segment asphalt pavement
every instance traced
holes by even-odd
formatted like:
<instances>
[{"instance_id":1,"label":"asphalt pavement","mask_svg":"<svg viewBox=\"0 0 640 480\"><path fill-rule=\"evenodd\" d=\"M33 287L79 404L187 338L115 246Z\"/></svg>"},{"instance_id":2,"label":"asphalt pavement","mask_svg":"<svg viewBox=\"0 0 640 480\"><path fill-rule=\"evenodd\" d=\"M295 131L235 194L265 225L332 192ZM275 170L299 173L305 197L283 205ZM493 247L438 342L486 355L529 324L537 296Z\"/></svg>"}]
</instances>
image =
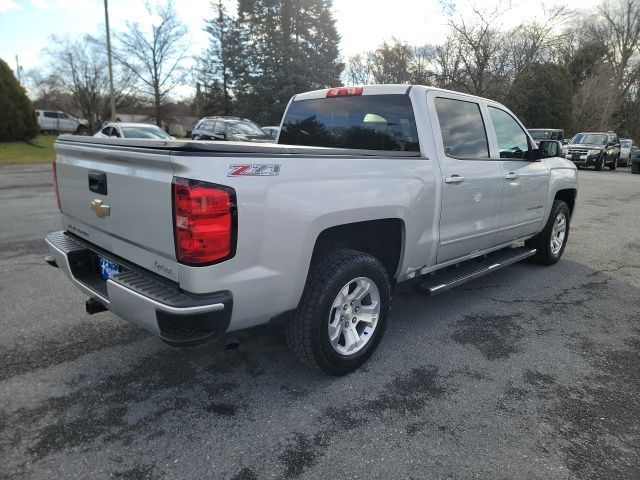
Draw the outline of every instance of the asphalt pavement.
<instances>
[{"instance_id":1,"label":"asphalt pavement","mask_svg":"<svg viewBox=\"0 0 640 480\"><path fill-rule=\"evenodd\" d=\"M371 360L361 370L339 379L308 371L291 356L279 328L261 328L238 334L239 349L227 350L223 341L189 350L177 350L107 312L91 316L84 313L84 296L57 270L44 263L46 233L60 228L48 166L0 166L0 478L233 479L327 478L394 479L640 479L640 176L621 168L614 172L579 171L580 190L566 251L559 264L547 268L523 262L432 298L420 297L406 284L395 295L387 334Z\"/></svg>"}]
</instances>

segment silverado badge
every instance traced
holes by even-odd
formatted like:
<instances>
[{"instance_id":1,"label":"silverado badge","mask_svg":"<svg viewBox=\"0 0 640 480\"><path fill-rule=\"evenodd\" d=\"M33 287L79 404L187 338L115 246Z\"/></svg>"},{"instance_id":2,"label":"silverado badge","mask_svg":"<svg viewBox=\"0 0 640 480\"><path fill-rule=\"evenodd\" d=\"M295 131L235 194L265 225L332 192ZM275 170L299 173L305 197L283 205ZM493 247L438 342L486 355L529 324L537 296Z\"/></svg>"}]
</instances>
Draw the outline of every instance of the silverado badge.
<instances>
[{"instance_id":1,"label":"silverado badge","mask_svg":"<svg viewBox=\"0 0 640 480\"><path fill-rule=\"evenodd\" d=\"M94 200L90 202L90 208L98 217L103 218L110 215L110 206L104 205L102 201L98 199L94 199Z\"/></svg>"}]
</instances>

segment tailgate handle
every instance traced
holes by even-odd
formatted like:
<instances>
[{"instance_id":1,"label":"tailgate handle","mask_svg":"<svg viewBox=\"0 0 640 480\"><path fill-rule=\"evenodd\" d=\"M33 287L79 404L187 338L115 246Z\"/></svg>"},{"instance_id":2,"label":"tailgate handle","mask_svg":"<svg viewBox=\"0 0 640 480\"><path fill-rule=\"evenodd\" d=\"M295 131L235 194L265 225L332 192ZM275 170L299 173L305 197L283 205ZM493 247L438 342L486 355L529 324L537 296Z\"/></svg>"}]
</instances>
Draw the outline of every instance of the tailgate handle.
<instances>
[{"instance_id":1,"label":"tailgate handle","mask_svg":"<svg viewBox=\"0 0 640 480\"><path fill-rule=\"evenodd\" d=\"M103 195L107 195L107 180L106 173L98 171L90 170L88 173L88 177L89 187L90 191Z\"/></svg>"}]
</instances>

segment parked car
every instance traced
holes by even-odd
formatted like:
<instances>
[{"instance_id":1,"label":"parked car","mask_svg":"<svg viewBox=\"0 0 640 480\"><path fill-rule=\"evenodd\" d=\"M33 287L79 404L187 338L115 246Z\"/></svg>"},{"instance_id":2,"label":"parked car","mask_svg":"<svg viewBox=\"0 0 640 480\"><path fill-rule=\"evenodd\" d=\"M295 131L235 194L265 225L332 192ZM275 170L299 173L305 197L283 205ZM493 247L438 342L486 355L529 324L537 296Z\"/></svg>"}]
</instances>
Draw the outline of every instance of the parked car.
<instances>
[{"instance_id":1,"label":"parked car","mask_svg":"<svg viewBox=\"0 0 640 480\"><path fill-rule=\"evenodd\" d=\"M640 174L640 148L633 146L631 150L630 156L631 158L631 173L636 174Z\"/></svg>"},{"instance_id":2,"label":"parked car","mask_svg":"<svg viewBox=\"0 0 640 480\"><path fill-rule=\"evenodd\" d=\"M547 129L536 128L532 129L528 129L528 131L534 140L538 141L541 140L556 140L562 142L564 141L564 130L560 129Z\"/></svg>"},{"instance_id":3,"label":"parked car","mask_svg":"<svg viewBox=\"0 0 640 480\"><path fill-rule=\"evenodd\" d=\"M266 127L261 127L262 130L273 139L276 140L280 131L280 127L278 126L264 126Z\"/></svg>"},{"instance_id":4,"label":"parked car","mask_svg":"<svg viewBox=\"0 0 640 480\"><path fill-rule=\"evenodd\" d=\"M273 142L273 138L265 133L257 124L245 118L217 116L215 117L205 117L197 123L192 132L192 139L198 140L237 141L245 141L261 143L268 143Z\"/></svg>"},{"instance_id":5,"label":"parked car","mask_svg":"<svg viewBox=\"0 0 640 480\"><path fill-rule=\"evenodd\" d=\"M429 297L528 257L545 266L558 263L567 242L578 187L576 166L556 155L561 142L542 140L538 147L512 112L495 101L457 92L407 85L375 85L320 90L296 95L287 106L278 144L241 144L183 141L134 143L130 140L83 139L64 135L56 142L55 184L65 230L47 235L51 264L60 267L87 297L86 310L91 313L107 310L157 334L170 346L198 345L227 332L280 321L291 348L304 364L336 376L357 369L373 354L385 331L394 284L414 278L416 291Z\"/></svg>"},{"instance_id":6,"label":"parked car","mask_svg":"<svg viewBox=\"0 0 640 480\"><path fill-rule=\"evenodd\" d=\"M620 155L616 166L622 166L629 167L631 164L631 151L634 146L633 140L629 139L620 139Z\"/></svg>"},{"instance_id":7,"label":"parked car","mask_svg":"<svg viewBox=\"0 0 640 480\"><path fill-rule=\"evenodd\" d=\"M37 119L41 133L52 133L56 134L61 133L68 133L89 134L89 125L87 120L77 118L64 112L55 110L36 110Z\"/></svg>"},{"instance_id":8,"label":"parked car","mask_svg":"<svg viewBox=\"0 0 640 480\"><path fill-rule=\"evenodd\" d=\"M620 154L620 145L617 134L613 132L582 132L576 134L567 145L564 146L562 150L565 158L571 160L578 167L594 167L599 171L603 170L606 164L611 170L615 170L617 165Z\"/></svg>"},{"instance_id":9,"label":"parked car","mask_svg":"<svg viewBox=\"0 0 640 480\"><path fill-rule=\"evenodd\" d=\"M133 123L129 123L111 122L113 123L108 123L98 132L93 137L106 138L112 137L117 138L143 139L164 140L171 140L175 139L155 124Z\"/></svg>"}]
</instances>

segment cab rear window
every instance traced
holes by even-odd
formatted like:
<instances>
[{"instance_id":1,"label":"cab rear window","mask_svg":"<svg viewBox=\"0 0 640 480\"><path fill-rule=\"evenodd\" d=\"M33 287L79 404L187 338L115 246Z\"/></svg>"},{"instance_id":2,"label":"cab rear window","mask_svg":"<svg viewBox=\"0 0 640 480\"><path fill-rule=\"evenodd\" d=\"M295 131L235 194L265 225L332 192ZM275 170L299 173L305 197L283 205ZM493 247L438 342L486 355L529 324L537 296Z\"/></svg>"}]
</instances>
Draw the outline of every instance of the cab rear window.
<instances>
[{"instance_id":1,"label":"cab rear window","mask_svg":"<svg viewBox=\"0 0 640 480\"><path fill-rule=\"evenodd\" d=\"M303 100L292 102L284 119L278 143L282 144L356 149L401 151L420 151L414 114L410 99L407 95L366 95Z\"/></svg>"}]
</instances>

